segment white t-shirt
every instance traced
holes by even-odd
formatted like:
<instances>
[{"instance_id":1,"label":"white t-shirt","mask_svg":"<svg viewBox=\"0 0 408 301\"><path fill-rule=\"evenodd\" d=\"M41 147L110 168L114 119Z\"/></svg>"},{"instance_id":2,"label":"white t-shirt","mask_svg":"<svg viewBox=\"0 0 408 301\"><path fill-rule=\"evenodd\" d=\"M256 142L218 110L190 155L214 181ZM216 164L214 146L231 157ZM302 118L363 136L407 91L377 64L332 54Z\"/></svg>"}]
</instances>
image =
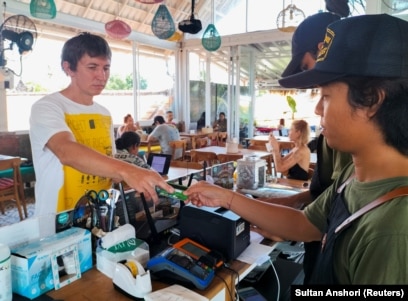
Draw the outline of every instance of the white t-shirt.
<instances>
[{"instance_id":1,"label":"white t-shirt","mask_svg":"<svg viewBox=\"0 0 408 301\"><path fill-rule=\"evenodd\" d=\"M30 137L33 159L36 175L35 194L36 204L35 215L40 216L57 213L74 208L77 202L86 190L94 190L109 189L111 185L111 179L85 174L67 166L63 166L57 157L45 146L51 137L57 133L67 131L72 133L78 142L109 156L113 156L116 151L115 147L113 125L110 113L107 109L96 103L89 106L78 104L67 98L57 91L40 99L32 106L30 120Z\"/></svg>"},{"instance_id":2,"label":"white t-shirt","mask_svg":"<svg viewBox=\"0 0 408 301\"><path fill-rule=\"evenodd\" d=\"M167 124L161 124L156 126L153 130L150 135L155 138L159 140L160 145L161 149L161 152L165 154L172 154L172 149L169 145L169 141L178 140L180 140L180 136L179 132L177 128L171 125ZM177 150L176 154L176 158L181 157L182 153L181 154L181 150Z\"/></svg>"}]
</instances>

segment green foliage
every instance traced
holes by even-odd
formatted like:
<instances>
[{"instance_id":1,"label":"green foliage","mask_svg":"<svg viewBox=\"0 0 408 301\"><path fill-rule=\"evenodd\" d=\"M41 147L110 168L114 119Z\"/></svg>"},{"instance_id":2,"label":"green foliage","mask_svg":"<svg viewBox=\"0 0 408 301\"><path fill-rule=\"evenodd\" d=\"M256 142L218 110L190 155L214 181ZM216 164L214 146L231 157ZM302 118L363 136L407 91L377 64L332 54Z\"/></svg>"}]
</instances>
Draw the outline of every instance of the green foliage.
<instances>
[{"instance_id":1,"label":"green foliage","mask_svg":"<svg viewBox=\"0 0 408 301\"><path fill-rule=\"evenodd\" d=\"M296 113L297 112L296 107L296 102L294 98L289 95L285 98L287 98L287 101L290 108L292 112L292 113Z\"/></svg>"},{"instance_id":2,"label":"green foliage","mask_svg":"<svg viewBox=\"0 0 408 301\"><path fill-rule=\"evenodd\" d=\"M111 75L108 82L106 86L106 90L132 90L133 88L133 75L131 74L127 75L124 79L120 77L121 76L114 74L116 75ZM139 81L139 88L140 90L144 90L148 88L147 80L142 77L141 77Z\"/></svg>"}]
</instances>

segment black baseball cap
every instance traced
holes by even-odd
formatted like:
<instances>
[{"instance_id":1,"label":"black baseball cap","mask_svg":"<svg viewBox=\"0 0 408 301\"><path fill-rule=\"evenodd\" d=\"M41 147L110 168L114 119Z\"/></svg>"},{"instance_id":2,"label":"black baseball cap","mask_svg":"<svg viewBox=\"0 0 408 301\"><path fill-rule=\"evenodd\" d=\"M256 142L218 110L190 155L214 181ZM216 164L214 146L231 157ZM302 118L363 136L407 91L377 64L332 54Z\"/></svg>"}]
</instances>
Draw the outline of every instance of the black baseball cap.
<instances>
[{"instance_id":1,"label":"black baseball cap","mask_svg":"<svg viewBox=\"0 0 408 301\"><path fill-rule=\"evenodd\" d=\"M321 12L308 17L299 24L292 37L292 58L282 74L282 77L286 77L301 72L301 61L306 52L317 52L318 44L323 41L326 31L327 26L332 23L339 20L341 16L328 12Z\"/></svg>"},{"instance_id":2,"label":"black baseball cap","mask_svg":"<svg viewBox=\"0 0 408 301\"><path fill-rule=\"evenodd\" d=\"M289 88L305 88L319 85L347 76L390 77L408 77L408 22L396 17L391 16L387 14L380 14L376 15L365 15L347 18L330 24L327 28L323 46L320 50L314 68L279 80L281 86Z\"/></svg>"},{"instance_id":3,"label":"black baseball cap","mask_svg":"<svg viewBox=\"0 0 408 301\"><path fill-rule=\"evenodd\" d=\"M156 123L157 122L161 123L159 124L164 124L165 122L165 120L163 116L159 115L160 116L155 116L154 119L152 126L154 126Z\"/></svg>"}]
</instances>

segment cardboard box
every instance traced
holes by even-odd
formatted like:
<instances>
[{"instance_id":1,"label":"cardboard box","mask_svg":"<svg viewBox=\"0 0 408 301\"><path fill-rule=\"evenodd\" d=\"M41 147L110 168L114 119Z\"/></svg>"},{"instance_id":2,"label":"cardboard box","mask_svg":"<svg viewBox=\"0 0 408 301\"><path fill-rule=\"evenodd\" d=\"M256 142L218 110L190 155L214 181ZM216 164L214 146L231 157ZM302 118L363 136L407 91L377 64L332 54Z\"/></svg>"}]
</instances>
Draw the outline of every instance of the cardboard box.
<instances>
[{"instance_id":1,"label":"cardboard box","mask_svg":"<svg viewBox=\"0 0 408 301\"><path fill-rule=\"evenodd\" d=\"M66 230L16 247L11 250L11 254L12 286L13 292L28 298L33 299L46 292L52 290L55 286L52 265L52 258L59 254L62 250L74 247L77 251L80 273L82 273L92 268L93 263L92 258L91 233L87 230L75 227Z\"/></svg>"}]
</instances>

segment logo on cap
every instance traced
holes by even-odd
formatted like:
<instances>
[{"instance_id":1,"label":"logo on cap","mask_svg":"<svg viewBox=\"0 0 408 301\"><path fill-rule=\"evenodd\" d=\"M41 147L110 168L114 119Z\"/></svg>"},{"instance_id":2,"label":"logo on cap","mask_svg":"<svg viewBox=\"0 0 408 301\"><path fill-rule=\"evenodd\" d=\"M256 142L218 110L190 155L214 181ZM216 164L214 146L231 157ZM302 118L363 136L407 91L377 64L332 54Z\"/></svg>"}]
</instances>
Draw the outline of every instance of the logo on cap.
<instances>
[{"instance_id":1,"label":"logo on cap","mask_svg":"<svg viewBox=\"0 0 408 301\"><path fill-rule=\"evenodd\" d=\"M333 42L335 35L334 31L333 31L329 28L327 28L326 34L324 39L322 47L319 50L318 56L316 60L316 62L324 61L327 56L327 54Z\"/></svg>"}]
</instances>

